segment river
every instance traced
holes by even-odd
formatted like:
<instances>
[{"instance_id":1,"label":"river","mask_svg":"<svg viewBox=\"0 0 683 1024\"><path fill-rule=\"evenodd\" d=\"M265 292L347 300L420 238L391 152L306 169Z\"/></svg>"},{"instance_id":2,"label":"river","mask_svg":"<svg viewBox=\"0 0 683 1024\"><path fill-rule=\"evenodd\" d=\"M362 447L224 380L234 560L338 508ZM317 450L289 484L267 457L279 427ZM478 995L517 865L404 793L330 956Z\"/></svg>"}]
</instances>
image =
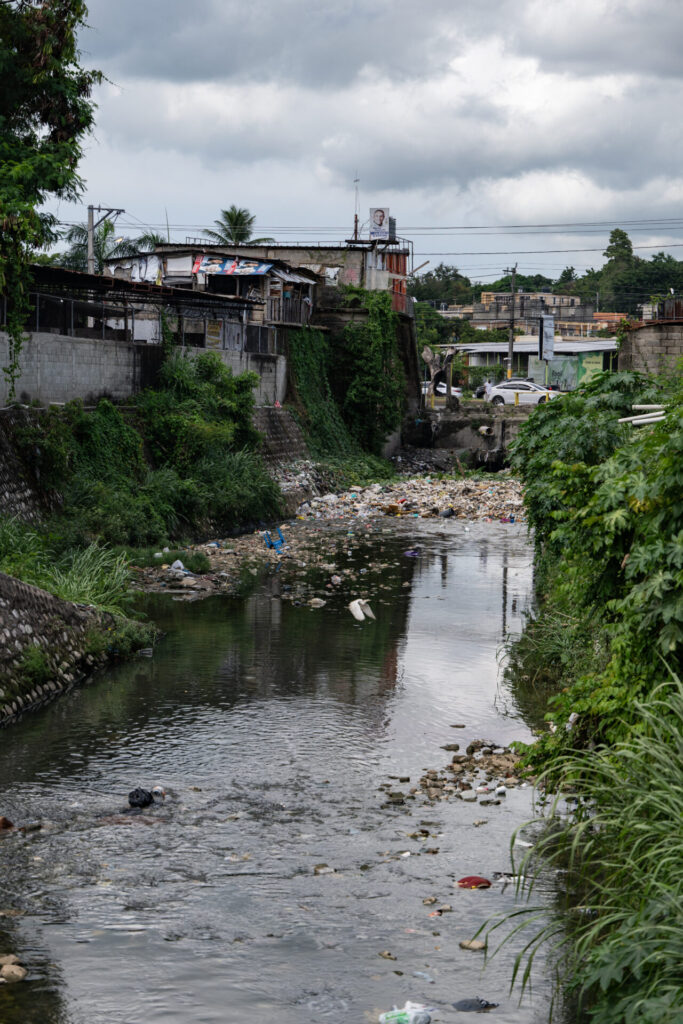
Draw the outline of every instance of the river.
<instances>
[{"instance_id":1,"label":"river","mask_svg":"<svg viewBox=\"0 0 683 1024\"><path fill-rule=\"evenodd\" d=\"M497 653L504 634L519 631L532 584L532 550L522 525L433 521L400 528L384 520L361 537L341 536L333 560L358 574L318 610L292 601L276 565L255 580L244 598L213 597L189 604L153 594L142 601L146 612L165 632L153 655L109 668L93 680L0 733L0 811L16 822L42 821L40 832L6 834L0 841L0 952L18 952L31 971L27 982L0 987L1 1024L205 1024L365 1022L408 998L436 1007L434 1021L468 1020L452 1003L476 995L501 1004L491 1013L498 1021L525 1024L545 1019L549 987L542 977L522 1003L508 992L512 961L522 941L513 942L483 968L483 954L459 949L487 917L515 906L515 887L498 880L489 890L463 891L452 885L462 875L509 871L509 837L532 813L532 789L511 789L498 806L416 800L389 807L379 787L397 775L412 782L391 782L407 792L426 768L442 768L450 758L441 745L486 737L501 745L532 735L500 681ZM158 784L169 794L163 807L141 815L117 817L131 788ZM377 621L355 622L345 606L361 590L370 596ZM429 896L452 905L453 912L430 918ZM408 836L420 826L430 830L426 845ZM321 591L328 571L309 583ZM313 873L322 863L334 871Z\"/></svg>"}]
</instances>

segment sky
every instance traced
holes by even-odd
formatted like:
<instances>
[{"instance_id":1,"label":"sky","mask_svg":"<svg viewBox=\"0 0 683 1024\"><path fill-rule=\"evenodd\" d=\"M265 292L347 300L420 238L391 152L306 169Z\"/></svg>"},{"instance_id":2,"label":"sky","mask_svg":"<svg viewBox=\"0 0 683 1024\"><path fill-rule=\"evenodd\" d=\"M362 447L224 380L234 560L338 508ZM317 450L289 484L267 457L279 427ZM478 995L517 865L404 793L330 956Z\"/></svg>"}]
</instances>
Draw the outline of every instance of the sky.
<instances>
[{"instance_id":1,"label":"sky","mask_svg":"<svg viewBox=\"0 0 683 1024\"><path fill-rule=\"evenodd\" d=\"M149 226L180 242L199 235L230 204L248 208L257 218L256 231L284 242L340 240L351 235L357 177L361 225L370 207L389 206L399 234L413 240L416 266L428 260L427 271L443 261L479 281L493 280L516 261L520 273L542 272L556 278L565 266L600 267L611 227L624 227L644 258L662 249L683 260L683 62L680 56L683 8L678 0L339 0L116 0L89 0L89 27L80 33L81 63L102 70L107 80L96 92L96 126L79 169L86 182L83 201L126 209L116 222L122 234L135 235ZM57 211L64 222L85 221L85 209L61 203Z\"/></svg>"}]
</instances>

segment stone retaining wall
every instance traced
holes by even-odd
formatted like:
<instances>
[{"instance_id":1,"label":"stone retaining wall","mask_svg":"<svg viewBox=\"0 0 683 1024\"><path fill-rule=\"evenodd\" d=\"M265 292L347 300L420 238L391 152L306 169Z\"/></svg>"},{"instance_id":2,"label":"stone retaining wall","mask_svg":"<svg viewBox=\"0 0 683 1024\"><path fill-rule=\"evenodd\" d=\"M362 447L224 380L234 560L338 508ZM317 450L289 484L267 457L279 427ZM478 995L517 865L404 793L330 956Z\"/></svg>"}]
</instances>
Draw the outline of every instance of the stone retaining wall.
<instances>
[{"instance_id":1,"label":"stone retaining wall","mask_svg":"<svg viewBox=\"0 0 683 1024\"><path fill-rule=\"evenodd\" d=\"M0 726L27 709L70 687L104 660L105 656L95 657L87 652L87 633L105 627L112 617L102 615L92 608L75 605L0 572ZM37 672L35 662L32 670L26 665L35 650L43 671Z\"/></svg>"}]
</instances>

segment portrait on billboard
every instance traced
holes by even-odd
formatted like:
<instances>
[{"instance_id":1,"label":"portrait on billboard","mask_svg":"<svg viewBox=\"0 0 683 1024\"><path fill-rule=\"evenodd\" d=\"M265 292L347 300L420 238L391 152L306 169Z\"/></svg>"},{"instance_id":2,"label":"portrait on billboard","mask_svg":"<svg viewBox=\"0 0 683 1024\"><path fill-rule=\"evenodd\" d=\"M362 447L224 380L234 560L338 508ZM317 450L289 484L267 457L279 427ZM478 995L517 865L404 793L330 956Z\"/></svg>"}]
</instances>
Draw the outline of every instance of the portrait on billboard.
<instances>
[{"instance_id":1,"label":"portrait on billboard","mask_svg":"<svg viewBox=\"0 0 683 1024\"><path fill-rule=\"evenodd\" d=\"M389 239L389 208L370 208L370 225L369 234L371 239Z\"/></svg>"}]
</instances>

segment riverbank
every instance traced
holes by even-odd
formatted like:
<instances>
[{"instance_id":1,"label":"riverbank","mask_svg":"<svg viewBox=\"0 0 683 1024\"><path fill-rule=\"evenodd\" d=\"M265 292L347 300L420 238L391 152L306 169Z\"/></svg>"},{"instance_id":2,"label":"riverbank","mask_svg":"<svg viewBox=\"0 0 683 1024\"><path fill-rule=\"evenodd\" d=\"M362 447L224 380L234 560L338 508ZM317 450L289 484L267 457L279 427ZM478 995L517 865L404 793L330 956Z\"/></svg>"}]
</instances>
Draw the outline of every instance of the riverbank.
<instances>
[{"instance_id":1,"label":"riverbank","mask_svg":"<svg viewBox=\"0 0 683 1024\"><path fill-rule=\"evenodd\" d=\"M673 1024L683 1017L682 918L671 910L683 902L683 841L679 824L683 816L683 683L683 607L681 461L683 446L683 391L680 376L649 378L631 372L598 376L584 390L566 395L530 419L517 440L512 459L524 481L526 508L536 541L537 614L509 650L508 682L521 707L539 706L546 723L540 739L526 749L525 758L549 793L572 794L567 810L555 802L540 822L537 846L518 866L529 892L540 872L560 869L566 877L566 894L551 924L558 947L558 988L577 1000L577 1020L599 1020L601 1024ZM639 428L626 421L633 410L656 404L664 411L660 422ZM528 956L548 940L548 932L530 928Z\"/></svg>"}]
</instances>

